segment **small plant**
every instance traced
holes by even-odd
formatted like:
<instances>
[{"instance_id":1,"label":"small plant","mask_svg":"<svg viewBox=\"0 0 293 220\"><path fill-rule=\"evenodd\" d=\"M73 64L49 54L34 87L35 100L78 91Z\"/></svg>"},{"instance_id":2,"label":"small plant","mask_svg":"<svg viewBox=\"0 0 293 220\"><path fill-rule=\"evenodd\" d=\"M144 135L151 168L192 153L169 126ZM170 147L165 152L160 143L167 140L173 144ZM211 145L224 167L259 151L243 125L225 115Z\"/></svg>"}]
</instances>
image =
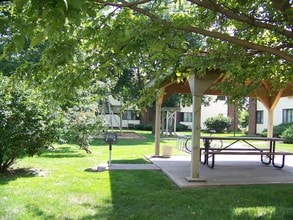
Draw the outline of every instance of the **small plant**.
<instances>
[{"instance_id":1,"label":"small plant","mask_svg":"<svg viewBox=\"0 0 293 220\"><path fill-rule=\"evenodd\" d=\"M291 126L286 129L282 134L281 137L284 138L286 143L288 143L293 144L293 124L291 124Z\"/></svg>"},{"instance_id":2,"label":"small plant","mask_svg":"<svg viewBox=\"0 0 293 220\"><path fill-rule=\"evenodd\" d=\"M228 117L223 116L223 115L220 114L214 117L207 118L204 124L206 126L207 130L215 130L216 133L220 133L229 128L231 123L231 119Z\"/></svg>"}]
</instances>

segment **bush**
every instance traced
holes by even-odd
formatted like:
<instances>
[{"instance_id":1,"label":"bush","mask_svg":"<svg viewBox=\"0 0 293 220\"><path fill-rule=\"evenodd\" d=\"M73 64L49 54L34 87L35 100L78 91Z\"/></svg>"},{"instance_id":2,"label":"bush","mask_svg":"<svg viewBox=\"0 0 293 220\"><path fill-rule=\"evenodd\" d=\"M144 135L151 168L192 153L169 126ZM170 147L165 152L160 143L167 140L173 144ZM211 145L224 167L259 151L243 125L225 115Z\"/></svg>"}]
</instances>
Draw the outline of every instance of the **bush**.
<instances>
[{"instance_id":1,"label":"bush","mask_svg":"<svg viewBox=\"0 0 293 220\"><path fill-rule=\"evenodd\" d=\"M214 117L207 118L204 124L207 128L207 130L215 130L216 133L220 133L229 128L231 123L231 119L228 117L223 116L223 115L220 114Z\"/></svg>"},{"instance_id":2,"label":"bush","mask_svg":"<svg viewBox=\"0 0 293 220\"><path fill-rule=\"evenodd\" d=\"M281 136L285 130L289 128L289 127L293 125L293 123L283 123L278 125L277 125L273 127L273 137L281 137ZM267 135L267 129L264 129L261 134L261 135L266 137Z\"/></svg>"},{"instance_id":3,"label":"bush","mask_svg":"<svg viewBox=\"0 0 293 220\"><path fill-rule=\"evenodd\" d=\"M134 129L139 130L153 131L152 130L152 125L150 124L139 124L135 125Z\"/></svg>"},{"instance_id":4,"label":"bush","mask_svg":"<svg viewBox=\"0 0 293 220\"><path fill-rule=\"evenodd\" d=\"M181 124L177 124L176 127L176 131L185 131L189 130L187 125Z\"/></svg>"},{"instance_id":5,"label":"bush","mask_svg":"<svg viewBox=\"0 0 293 220\"><path fill-rule=\"evenodd\" d=\"M77 107L72 107L63 112L64 117L63 118L63 124L62 128L59 128L59 142L67 142L76 144L82 149L83 149L88 153L92 153L88 148L92 140L102 129L104 127L102 119L96 116L94 109L87 108L85 111Z\"/></svg>"},{"instance_id":6,"label":"bush","mask_svg":"<svg viewBox=\"0 0 293 220\"><path fill-rule=\"evenodd\" d=\"M0 80L0 172L4 173L14 163L16 159L26 156L32 156L36 154L40 154L43 147L47 147L55 141L57 136L54 121L54 115L50 113L49 109L39 96L33 95L32 91L22 88L21 89L21 84L14 88L8 87L9 80L3 77Z\"/></svg>"},{"instance_id":7,"label":"bush","mask_svg":"<svg viewBox=\"0 0 293 220\"><path fill-rule=\"evenodd\" d=\"M286 129L282 134L281 137L284 138L286 143L288 143L293 144L293 124L291 124L291 126Z\"/></svg>"},{"instance_id":8,"label":"bush","mask_svg":"<svg viewBox=\"0 0 293 220\"><path fill-rule=\"evenodd\" d=\"M136 124L134 127L135 130L141 130L152 131L152 126L153 128L152 124ZM188 126L181 124L177 124L176 127L176 131L184 131L188 130Z\"/></svg>"}]
</instances>

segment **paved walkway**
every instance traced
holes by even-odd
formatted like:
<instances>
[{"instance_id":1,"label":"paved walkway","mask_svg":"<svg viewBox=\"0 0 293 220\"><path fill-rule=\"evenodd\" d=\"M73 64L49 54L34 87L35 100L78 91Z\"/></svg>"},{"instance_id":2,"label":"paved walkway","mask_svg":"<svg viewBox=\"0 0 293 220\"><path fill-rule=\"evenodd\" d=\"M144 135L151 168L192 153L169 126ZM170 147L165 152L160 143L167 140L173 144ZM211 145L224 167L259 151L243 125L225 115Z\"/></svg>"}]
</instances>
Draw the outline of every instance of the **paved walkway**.
<instances>
[{"instance_id":1,"label":"paved walkway","mask_svg":"<svg viewBox=\"0 0 293 220\"><path fill-rule=\"evenodd\" d=\"M153 164L117 164L113 163L109 166L108 164L101 164L97 167L97 171L114 170L161 170L161 168L156 165L152 163Z\"/></svg>"},{"instance_id":2,"label":"paved walkway","mask_svg":"<svg viewBox=\"0 0 293 220\"><path fill-rule=\"evenodd\" d=\"M286 156L286 166L282 169L277 169L270 165L269 166L265 165L260 162L259 156L238 156L240 157L222 155L217 157L215 168L211 169L204 165L200 165L200 178L204 180L204 182L189 182L185 179L190 176L190 165L191 167L190 155L186 156L173 156L169 158L161 158L147 157L150 161L161 169L174 183L183 188L192 187L217 186L220 185L242 185L265 184L288 183L293 183L293 156Z\"/></svg>"}]
</instances>

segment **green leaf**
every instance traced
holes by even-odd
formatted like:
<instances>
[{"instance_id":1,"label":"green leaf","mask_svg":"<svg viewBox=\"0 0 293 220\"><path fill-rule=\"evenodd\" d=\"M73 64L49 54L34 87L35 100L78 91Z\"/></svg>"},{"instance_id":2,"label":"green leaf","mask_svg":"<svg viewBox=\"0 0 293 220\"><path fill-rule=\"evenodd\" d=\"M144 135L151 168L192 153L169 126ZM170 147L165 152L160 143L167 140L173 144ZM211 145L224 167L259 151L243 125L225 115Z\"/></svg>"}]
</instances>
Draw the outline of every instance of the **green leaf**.
<instances>
[{"instance_id":1,"label":"green leaf","mask_svg":"<svg viewBox=\"0 0 293 220\"><path fill-rule=\"evenodd\" d=\"M14 39L14 43L17 50L18 51L22 50L24 46L25 41L24 40L23 36L22 36L18 34L19 35L15 35L13 41Z\"/></svg>"},{"instance_id":2,"label":"green leaf","mask_svg":"<svg viewBox=\"0 0 293 220\"><path fill-rule=\"evenodd\" d=\"M45 30L45 35L46 35L48 40L50 41L48 42L53 42L59 39L60 35L60 33L58 29L56 28L58 27L52 26L48 26Z\"/></svg>"},{"instance_id":3,"label":"green leaf","mask_svg":"<svg viewBox=\"0 0 293 220\"><path fill-rule=\"evenodd\" d=\"M14 0L14 2L16 6L17 9L22 9L23 7L27 2L27 0Z\"/></svg>"},{"instance_id":4,"label":"green leaf","mask_svg":"<svg viewBox=\"0 0 293 220\"><path fill-rule=\"evenodd\" d=\"M96 18L96 11L94 10L89 9L88 8L87 13L89 16L94 18L95 16Z\"/></svg>"},{"instance_id":5,"label":"green leaf","mask_svg":"<svg viewBox=\"0 0 293 220\"><path fill-rule=\"evenodd\" d=\"M33 47L37 45L43 41L44 41L45 37L44 39L44 35L43 32L40 32L36 34L35 35L32 39L30 45L30 47Z\"/></svg>"},{"instance_id":6,"label":"green leaf","mask_svg":"<svg viewBox=\"0 0 293 220\"><path fill-rule=\"evenodd\" d=\"M81 9L82 7L82 1L80 0L68 0L68 4L72 7L76 9Z\"/></svg>"}]
</instances>

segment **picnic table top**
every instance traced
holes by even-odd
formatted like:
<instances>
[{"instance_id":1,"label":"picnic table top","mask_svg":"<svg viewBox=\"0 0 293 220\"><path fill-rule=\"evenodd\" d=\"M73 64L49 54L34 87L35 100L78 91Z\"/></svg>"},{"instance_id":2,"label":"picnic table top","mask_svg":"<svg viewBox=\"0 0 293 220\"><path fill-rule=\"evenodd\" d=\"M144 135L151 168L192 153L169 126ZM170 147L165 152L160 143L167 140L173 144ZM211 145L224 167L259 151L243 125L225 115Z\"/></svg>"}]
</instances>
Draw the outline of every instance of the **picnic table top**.
<instances>
[{"instance_id":1,"label":"picnic table top","mask_svg":"<svg viewBox=\"0 0 293 220\"><path fill-rule=\"evenodd\" d=\"M201 136L202 139L219 140L251 140L268 141L283 141L285 140L281 138L271 137L267 137L251 136L223 136L225 137L217 136Z\"/></svg>"}]
</instances>

